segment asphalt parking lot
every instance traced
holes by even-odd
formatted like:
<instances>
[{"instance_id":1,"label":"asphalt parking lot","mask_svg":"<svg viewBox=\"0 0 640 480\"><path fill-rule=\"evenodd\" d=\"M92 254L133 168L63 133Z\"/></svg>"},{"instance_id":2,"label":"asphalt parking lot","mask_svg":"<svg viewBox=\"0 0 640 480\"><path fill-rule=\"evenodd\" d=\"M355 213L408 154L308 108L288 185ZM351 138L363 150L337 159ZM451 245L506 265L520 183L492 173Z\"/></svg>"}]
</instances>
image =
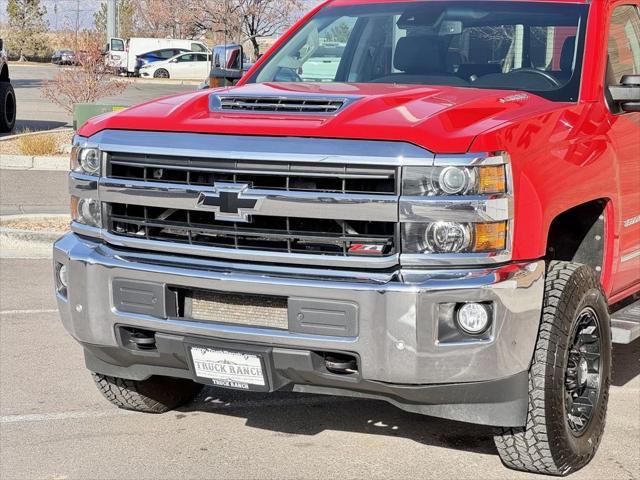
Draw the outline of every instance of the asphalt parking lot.
<instances>
[{"instance_id":1,"label":"asphalt parking lot","mask_svg":"<svg viewBox=\"0 0 640 480\"><path fill-rule=\"evenodd\" d=\"M71 121L69 114L56 105L41 97L41 88L45 81L52 79L61 67L52 64L32 65L22 65L10 63L10 77L16 93L17 107L16 133L28 129L34 131L61 127L69 125ZM132 105L158 97L194 90L198 87L191 85L176 85L158 82L157 84L145 82L146 83L131 83L123 93L117 96L103 99L103 103L122 105Z\"/></svg>"},{"instance_id":2,"label":"asphalt parking lot","mask_svg":"<svg viewBox=\"0 0 640 480\"><path fill-rule=\"evenodd\" d=\"M84 367L81 348L66 334L58 318L51 285L52 273L50 258L33 258L30 249L25 246L16 259L0 255L0 302L0 479L91 479L123 478L148 479L199 478L311 479L322 478L526 479L543 478L504 469L491 440L491 429L406 413L382 402L282 393L263 395L208 388L192 404L161 416L122 412L102 399ZM569 477L577 479L640 479L640 341L631 345L615 347L614 374L607 428L599 453L589 466ZM8 189L7 185L32 183L35 189L48 182L47 203L63 205L67 178L50 172L11 172L0 169L3 207L21 205L29 211L38 210L37 195L26 195L21 188Z\"/></svg>"}]
</instances>

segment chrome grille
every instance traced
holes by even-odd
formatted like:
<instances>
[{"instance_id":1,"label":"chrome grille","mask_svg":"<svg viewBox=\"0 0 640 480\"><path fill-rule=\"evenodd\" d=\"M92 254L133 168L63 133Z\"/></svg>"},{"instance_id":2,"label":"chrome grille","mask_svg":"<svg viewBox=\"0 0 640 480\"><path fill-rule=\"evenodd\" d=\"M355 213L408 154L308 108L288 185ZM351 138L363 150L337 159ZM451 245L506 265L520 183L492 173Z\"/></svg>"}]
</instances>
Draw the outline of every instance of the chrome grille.
<instances>
[{"instance_id":1,"label":"chrome grille","mask_svg":"<svg viewBox=\"0 0 640 480\"><path fill-rule=\"evenodd\" d=\"M250 136L165 132L105 130L93 136L90 142L102 151L103 168L98 181L98 194L103 207L103 226L99 234L105 242L118 247L240 262L287 265L376 270L395 268L400 258L399 229L400 170L405 164L420 165L433 161L432 154L411 144L398 142L289 137ZM72 175L70 188L75 195L85 196L87 177Z\"/></svg>"},{"instance_id":2,"label":"chrome grille","mask_svg":"<svg viewBox=\"0 0 640 480\"><path fill-rule=\"evenodd\" d=\"M334 114L338 112L355 99L351 97L301 96L269 96L235 95L218 94L212 96L211 102L212 110L216 111L235 111L277 113Z\"/></svg>"}]
</instances>

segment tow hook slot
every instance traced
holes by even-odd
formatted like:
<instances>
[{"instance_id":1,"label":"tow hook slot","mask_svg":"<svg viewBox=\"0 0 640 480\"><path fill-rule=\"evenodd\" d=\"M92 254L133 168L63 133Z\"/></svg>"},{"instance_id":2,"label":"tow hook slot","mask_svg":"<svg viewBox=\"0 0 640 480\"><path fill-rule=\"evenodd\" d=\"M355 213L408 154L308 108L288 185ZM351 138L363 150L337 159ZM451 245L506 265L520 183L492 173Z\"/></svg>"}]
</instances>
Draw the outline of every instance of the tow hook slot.
<instances>
[{"instance_id":1,"label":"tow hook slot","mask_svg":"<svg viewBox=\"0 0 640 480\"><path fill-rule=\"evenodd\" d=\"M359 373L358 372L357 362L355 357L349 355L329 353L325 355L324 361L326 369L331 373L343 375Z\"/></svg>"},{"instance_id":2,"label":"tow hook slot","mask_svg":"<svg viewBox=\"0 0 640 480\"><path fill-rule=\"evenodd\" d=\"M155 332L146 330L130 328L120 328L121 337L123 346L135 350L156 350L156 345Z\"/></svg>"}]
</instances>

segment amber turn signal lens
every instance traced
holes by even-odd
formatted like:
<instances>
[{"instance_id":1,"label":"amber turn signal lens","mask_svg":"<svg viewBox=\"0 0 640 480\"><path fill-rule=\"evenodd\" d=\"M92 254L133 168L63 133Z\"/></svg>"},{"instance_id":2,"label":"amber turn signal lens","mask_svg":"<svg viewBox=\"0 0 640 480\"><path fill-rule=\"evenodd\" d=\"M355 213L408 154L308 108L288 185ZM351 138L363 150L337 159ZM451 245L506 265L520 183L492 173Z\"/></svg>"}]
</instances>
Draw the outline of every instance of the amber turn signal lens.
<instances>
[{"instance_id":1,"label":"amber turn signal lens","mask_svg":"<svg viewBox=\"0 0 640 480\"><path fill-rule=\"evenodd\" d=\"M505 168L502 164L497 166L483 166L478 169L479 174L478 189L478 194L485 194L506 193L506 181Z\"/></svg>"},{"instance_id":2,"label":"amber turn signal lens","mask_svg":"<svg viewBox=\"0 0 640 480\"><path fill-rule=\"evenodd\" d=\"M507 226L507 222L483 223L474 224L474 252L483 252L502 251L506 249Z\"/></svg>"},{"instance_id":3,"label":"amber turn signal lens","mask_svg":"<svg viewBox=\"0 0 640 480\"><path fill-rule=\"evenodd\" d=\"M71 196L70 199L70 212L72 220L77 221L79 216L78 211L78 206L79 198L75 196Z\"/></svg>"}]
</instances>

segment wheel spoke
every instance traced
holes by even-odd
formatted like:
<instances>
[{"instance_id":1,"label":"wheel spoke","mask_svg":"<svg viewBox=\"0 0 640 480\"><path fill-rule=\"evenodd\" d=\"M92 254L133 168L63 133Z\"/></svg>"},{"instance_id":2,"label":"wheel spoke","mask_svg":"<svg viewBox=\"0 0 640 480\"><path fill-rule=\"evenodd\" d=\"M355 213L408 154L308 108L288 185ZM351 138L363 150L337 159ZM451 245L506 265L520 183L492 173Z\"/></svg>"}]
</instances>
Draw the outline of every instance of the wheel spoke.
<instances>
[{"instance_id":1,"label":"wheel spoke","mask_svg":"<svg viewBox=\"0 0 640 480\"><path fill-rule=\"evenodd\" d=\"M579 315L575 322L571 335L565 373L565 406L568 423L572 430L578 434L584 431L590 422L599 395L600 383L600 365L601 347L597 317L594 310L586 307Z\"/></svg>"}]
</instances>

